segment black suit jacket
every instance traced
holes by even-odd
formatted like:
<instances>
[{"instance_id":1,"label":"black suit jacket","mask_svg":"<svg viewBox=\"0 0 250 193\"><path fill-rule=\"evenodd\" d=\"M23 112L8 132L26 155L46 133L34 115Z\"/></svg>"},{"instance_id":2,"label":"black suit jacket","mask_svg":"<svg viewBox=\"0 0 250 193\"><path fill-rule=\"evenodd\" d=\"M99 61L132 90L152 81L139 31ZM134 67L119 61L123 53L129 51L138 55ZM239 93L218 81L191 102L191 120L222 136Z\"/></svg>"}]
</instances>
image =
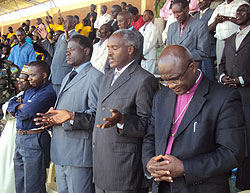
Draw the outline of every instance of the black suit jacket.
<instances>
[{"instance_id":1,"label":"black suit jacket","mask_svg":"<svg viewBox=\"0 0 250 193\"><path fill-rule=\"evenodd\" d=\"M153 182L153 193L158 193L159 187L164 186L164 193L219 193L229 193L228 178L228 174L233 168L238 166L239 162L244 158L244 134L245 128L239 93L233 89L225 87L209 80L204 75L184 116L176 134L172 149L171 154L183 161L185 176L174 178L172 183L166 183L162 182L158 185ZM163 88L154 96L151 123L144 138L143 149L143 156L144 168L151 157L156 155L165 154L166 149L174 113L177 96L173 91L167 88Z\"/></svg>"},{"instance_id":2,"label":"black suit jacket","mask_svg":"<svg viewBox=\"0 0 250 193\"><path fill-rule=\"evenodd\" d=\"M242 99L243 106L244 105L250 106L250 31L245 38L243 40L238 49L237 51L236 48L235 42L236 34L234 34L227 39L226 38L224 51L223 53L222 60L219 66L219 70L220 74L224 73L232 78L242 76L244 81L245 85L244 87L239 87L237 90L240 92Z\"/></svg>"}]
</instances>

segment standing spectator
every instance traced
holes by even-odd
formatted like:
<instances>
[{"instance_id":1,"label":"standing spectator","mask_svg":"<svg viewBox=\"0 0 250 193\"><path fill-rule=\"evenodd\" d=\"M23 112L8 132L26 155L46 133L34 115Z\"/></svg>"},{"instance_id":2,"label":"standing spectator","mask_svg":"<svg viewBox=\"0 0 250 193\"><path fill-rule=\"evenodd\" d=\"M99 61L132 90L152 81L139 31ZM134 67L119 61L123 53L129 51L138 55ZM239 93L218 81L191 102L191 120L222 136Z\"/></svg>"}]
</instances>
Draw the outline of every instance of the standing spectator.
<instances>
[{"instance_id":1,"label":"standing spectator","mask_svg":"<svg viewBox=\"0 0 250 193\"><path fill-rule=\"evenodd\" d=\"M210 53L209 57L208 58L204 58L203 62L202 60L201 68L204 73L205 76L211 80L215 80L214 69L214 62L216 55L216 42L214 36L214 32L211 32L210 30L209 35ZM212 15L214 10L209 8L211 1L209 0L199 0L198 3L200 11L193 17L204 22L207 24Z\"/></svg>"},{"instance_id":2,"label":"standing spectator","mask_svg":"<svg viewBox=\"0 0 250 193\"><path fill-rule=\"evenodd\" d=\"M104 24L108 23L111 19L111 14L110 16L107 12L107 6L105 5L104 4L101 8L101 15L96 17L98 18L97 19L94 23L94 27L96 30L100 30L98 29Z\"/></svg>"},{"instance_id":3,"label":"standing spectator","mask_svg":"<svg viewBox=\"0 0 250 193\"><path fill-rule=\"evenodd\" d=\"M245 126L239 93L232 89L224 87L207 79L200 70L198 70L190 52L184 47L177 45L171 45L164 49L159 59L158 66L161 77L168 86L163 88L154 97L152 112L152 117L143 142L143 154L142 159L144 164L145 174L154 178L152 193L171 193L175 192L188 193L230 193L228 179L228 173L242 161L244 154L244 141Z\"/></svg>"},{"instance_id":4,"label":"standing spectator","mask_svg":"<svg viewBox=\"0 0 250 193\"><path fill-rule=\"evenodd\" d=\"M219 81L224 85L231 87L238 90L241 96L242 100L242 105L246 123L246 151L245 158L242 164L238 168L236 182L236 187L243 190L250 189L250 133L250 77L250 70L249 66L250 56L250 8L249 4L245 3L238 8L236 12L236 22L240 27L238 31L227 39L225 41L225 46L224 51L221 62L219 65L219 69L220 75Z\"/></svg>"},{"instance_id":5,"label":"standing spectator","mask_svg":"<svg viewBox=\"0 0 250 193\"><path fill-rule=\"evenodd\" d=\"M154 74L155 67L156 63L157 55L157 48L156 50L158 36L159 32L155 24L153 24L152 20L154 19L154 15L152 11L150 10L145 10L143 14L143 19L145 23L140 29L139 32L143 35L144 39L143 44L143 58L141 62L141 66L146 70L153 74Z\"/></svg>"},{"instance_id":6,"label":"standing spectator","mask_svg":"<svg viewBox=\"0 0 250 193\"><path fill-rule=\"evenodd\" d=\"M89 22L88 24L90 27L93 23L94 24L97 18L97 13L95 12L96 6L97 5L91 4L90 8L90 12L87 14L86 18L90 21L91 16L92 18L92 24ZM91 33L90 31L89 37L92 41L95 40L96 36L96 31L94 28Z\"/></svg>"},{"instance_id":7,"label":"standing spectator","mask_svg":"<svg viewBox=\"0 0 250 193\"><path fill-rule=\"evenodd\" d=\"M83 28L83 23L79 22L79 16L77 15L73 16L76 18L76 22L75 29L76 32L81 33L81 32Z\"/></svg>"},{"instance_id":8,"label":"standing spectator","mask_svg":"<svg viewBox=\"0 0 250 193\"><path fill-rule=\"evenodd\" d=\"M30 20L27 19L25 22L26 26L28 26L30 29Z\"/></svg>"},{"instance_id":9,"label":"standing spectator","mask_svg":"<svg viewBox=\"0 0 250 193\"><path fill-rule=\"evenodd\" d=\"M33 46L27 43L25 39L26 35L23 29L24 28L20 28L16 31L16 35L19 43L18 45L13 47L11 52L8 58L8 60L12 61L15 64L21 69L23 68L23 66L33 61L36 61L36 57L35 52Z\"/></svg>"},{"instance_id":10,"label":"standing spectator","mask_svg":"<svg viewBox=\"0 0 250 193\"><path fill-rule=\"evenodd\" d=\"M83 26L81 30L81 33L80 34L86 37L89 37L90 32L92 31L93 27L92 17L90 17L90 20L91 26L88 26L88 24L89 22L87 18L83 19L82 22L82 26Z\"/></svg>"},{"instance_id":11,"label":"standing spectator","mask_svg":"<svg viewBox=\"0 0 250 193\"><path fill-rule=\"evenodd\" d=\"M120 6L118 5L113 5L111 8L111 13L112 19L107 23L110 24L112 27L114 32L115 31L119 29L117 20L117 16L122 10Z\"/></svg>"},{"instance_id":12,"label":"standing spectator","mask_svg":"<svg viewBox=\"0 0 250 193\"><path fill-rule=\"evenodd\" d=\"M70 15L69 15L65 17L63 24L63 26L65 33L60 36L57 42L54 46L51 44L47 38L47 32L44 30L39 32L44 41L42 41L42 44L47 51L53 55L51 66L51 74L50 79L54 89L58 95L61 85L62 81L66 74L71 71L72 67L68 66L67 62L66 61L66 52L68 40L73 36L77 34L79 34L74 30L75 28L76 20L74 16Z\"/></svg>"},{"instance_id":13,"label":"standing spectator","mask_svg":"<svg viewBox=\"0 0 250 193\"><path fill-rule=\"evenodd\" d=\"M2 52L1 59L8 59L8 57L10 53L10 46L3 46L2 48Z\"/></svg>"},{"instance_id":14,"label":"standing spectator","mask_svg":"<svg viewBox=\"0 0 250 193\"><path fill-rule=\"evenodd\" d=\"M48 78L50 74L50 69L47 63L40 61L30 62L28 70L29 76L28 80L32 88L24 92L23 96L20 98L15 97L11 99L8 106L8 110L17 120L16 126L17 130L16 141L16 147L14 157L14 166L16 190L16 193L26 193L30 192L35 193L45 193L46 166L48 168L50 160L49 158L50 140L50 134L45 130L38 127L33 120L36 116L36 113L40 112L44 113L47 112L50 107L53 106L56 100L56 94L48 81Z\"/></svg>"},{"instance_id":15,"label":"standing spectator","mask_svg":"<svg viewBox=\"0 0 250 193\"><path fill-rule=\"evenodd\" d=\"M98 31L98 36L100 39L100 41L94 44L93 49L93 53L91 58L91 62L92 64L95 68L103 73L104 73L105 65L107 61L108 54L108 50L107 46L108 42L108 39L112 33L112 27L108 24L103 24L99 30Z\"/></svg>"},{"instance_id":16,"label":"standing spectator","mask_svg":"<svg viewBox=\"0 0 250 193\"><path fill-rule=\"evenodd\" d=\"M127 29L133 31L134 33L137 37L139 41L138 44L138 50L136 50L136 52L135 59L138 64L141 65L141 61L143 56L143 37L141 33L135 29L132 25L132 17L131 13L127 11L123 11L118 14L117 18L119 29Z\"/></svg>"},{"instance_id":17,"label":"standing spectator","mask_svg":"<svg viewBox=\"0 0 250 193\"><path fill-rule=\"evenodd\" d=\"M195 61L199 69L201 66L201 62L204 58L209 56L210 52L209 35L207 24L194 18L189 15L189 5L187 0L174 0L172 6L172 10L174 15L177 20L177 22L172 23L169 27L167 37L167 45L172 45L174 44L181 45L189 49L189 50L192 54Z\"/></svg>"},{"instance_id":18,"label":"standing spectator","mask_svg":"<svg viewBox=\"0 0 250 193\"><path fill-rule=\"evenodd\" d=\"M126 9L127 3L125 2L121 2L121 5L120 5L122 9L122 11L126 11Z\"/></svg>"},{"instance_id":19,"label":"standing spectator","mask_svg":"<svg viewBox=\"0 0 250 193\"><path fill-rule=\"evenodd\" d=\"M37 18L36 21L37 29L44 30L42 29L46 29L44 24L43 23L41 18Z\"/></svg>"},{"instance_id":20,"label":"standing spectator","mask_svg":"<svg viewBox=\"0 0 250 193\"><path fill-rule=\"evenodd\" d=\"M216 47L217 67L217 71L218 73L219 69L218 65L220 64L223 51L225 44L225 39L229 37L233 34L238 30L238 26L239 25L235 24L236 11L239 6L245 3L245 1L243 0L226 0L226 1L218 6L214 11L209 21L208 20L209 29L210 31L215 32L215 38L217 39L216 43Z\"/></svg>"},{"instance_id":21,"label":"standing spectator","mask_svg":"<svg viewBox=\"0 0 250 193\"><path fill-rule=\"evenodd\" d=\"M7 39L11 39L12 36L17 34L13 32L13 28L10 26L9 28L8 26L8 31L9 33L7 35Z\"/></svg>"},{"instance_id":22,"label":"standing spectator","mask_svg":"<svg viewBox=\"0 0 250 193\"><path fill-rule=\"evenodd\" d=\"M140 13L139 12L137 8L135 7L131 7L129 10L129 11L132 15L132 19L131 23L134 28L135 28L138 32L140 28L144 25L144 21L142 16L138 14Z\"/></svg>"}]
</instances>

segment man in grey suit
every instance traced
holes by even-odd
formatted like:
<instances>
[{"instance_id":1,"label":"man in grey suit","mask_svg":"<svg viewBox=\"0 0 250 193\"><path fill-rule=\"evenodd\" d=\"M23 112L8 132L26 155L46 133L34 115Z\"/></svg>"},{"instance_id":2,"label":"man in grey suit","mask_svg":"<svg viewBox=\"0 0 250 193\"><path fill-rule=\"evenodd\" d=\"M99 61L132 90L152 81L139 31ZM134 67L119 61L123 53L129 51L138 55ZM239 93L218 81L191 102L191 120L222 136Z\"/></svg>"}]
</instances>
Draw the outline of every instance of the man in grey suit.
<instances>
[{"instance_id":1,"label":"man in grey suit","mask_svg":"<svg viewBox=\"0 0 250 193\"><path fill-rule=\"evenodd\" d=\"M92 131L96 109L97 99L99 87L102 77L102 73L97 70L91 65L90 60L93 49L92 42L86 37L79 35L75 35L69 40L66 53L66 59L69 66L73 67L72 71L66 75L62 82L62 86L59 93L55 106L56 110L51 109L46 113L48 120L45 121L49 123L46 127L53 125L53 133L51 145L51 159L55 164L57 182L58 192L63 193L92 193ZM57 121L63 117L59 115L62 112L71 112L70 116L65 120L59 123ZM74 116L76 117L81 115L81 124L79 125L77 121L69 121L74 120ZM40 121L39 117L36 121ZM44 114L44 119L47 117ZM37 124L42 124L38 122Z\"/></svg>"},{"instance_id":2,"label":"man in grey suit","mask_svg":"<svg viewBox=\"0 0 250 193\"><path fill-rule=\"evenodd\" d=\"M44 30L40 30L38 31L43 39L44 39L41 43L44 48L49 52L47 53L51 53L52 57L51 70L51 74L50 79L54 89L58 96L58 93L60 89L62 81L66 74L71 71L72 67L67 64L66 57L66 51L68 42L71 37L78 34L74 29L76 24L76 19L73 15L70 15L66 16L63 22L63 25L65 33L60 35L56 44L52 45L47 38L47 32Z\"/></svg>"},{"instance_id":3,"label":"man in grey suit","mask_svg":"<svg viewBox=\"0 0 250 193\"><path fill-rule=\"evenodd\" d=\"M167 45L171 45L175 44L183 46L187 48L191 52L194 59L199 68L202 60L207 57L209 57L210 51L209 33L207 24L206 23L194 18L189 15L189 3L185 0L174 0L172 4L172 9L174 16L177 20L177 22L172 23L169 27L167 38Z\"/></svg>"},{"instance_id":4,"label":"man in grey suit","mask_svg":"<svg viewBox=\"0 0 250 193\"><path fill-rule=\"evenodd\" d=\"M94 131L93 132L93 166L94 180L96 187L96 193L109 193L113 192L118 193L128 192L131 193L146 193L148 185L144 176L141 161L142 139L146 131L148 120L150 116L153 96L158 89L158 85L156 80L153 75L141 68L137 63L135 59L135 55L138 48L138 39L132 31L125 29L116 31L109 39L108 46L108 56L112 70L108 71L104 76L100 87Z\"/></svg>"}]
</instances>

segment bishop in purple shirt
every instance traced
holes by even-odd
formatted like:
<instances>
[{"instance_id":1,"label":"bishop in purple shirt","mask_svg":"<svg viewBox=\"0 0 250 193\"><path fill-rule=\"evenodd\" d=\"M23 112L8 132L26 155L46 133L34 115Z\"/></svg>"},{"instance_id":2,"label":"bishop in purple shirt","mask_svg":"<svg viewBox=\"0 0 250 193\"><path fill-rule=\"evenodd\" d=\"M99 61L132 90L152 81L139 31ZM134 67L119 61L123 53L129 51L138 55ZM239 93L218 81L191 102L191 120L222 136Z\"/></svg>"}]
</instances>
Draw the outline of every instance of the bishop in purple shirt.
<instances>
[{"instance_id":1,"label":"bishop in purple shirt","mask_svg":"<svg viewBox=\"0 0 250 193\"><path fill-rule=\"evenodd\" d=\"M152 110L152 115L149 127L143 141L143 151L142 160L144 164L145 174L148 178L154 178L152 192L155 193L202 193L206 192L221 193L230 193L228 182L228 175L232 169L238 166L241 162L244 156L244 151L245 125L243 113L241 106L241 97L237 91L218 84L207 79L197 67L190 52L184 47L177 45L171 45L164 49L159 59L158 66L161 77L167 86L157 92L154 98Z\"/></svg>"}]
</instances>

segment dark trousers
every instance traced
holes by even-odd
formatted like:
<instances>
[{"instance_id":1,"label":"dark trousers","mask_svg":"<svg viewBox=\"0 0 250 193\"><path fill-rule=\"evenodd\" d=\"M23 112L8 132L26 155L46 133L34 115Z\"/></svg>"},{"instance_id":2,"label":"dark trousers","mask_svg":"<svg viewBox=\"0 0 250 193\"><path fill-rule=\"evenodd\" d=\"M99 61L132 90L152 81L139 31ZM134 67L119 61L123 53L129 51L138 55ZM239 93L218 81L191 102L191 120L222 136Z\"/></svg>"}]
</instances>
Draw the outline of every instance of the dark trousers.
<instances>
[{"instance_id":1,"label":"dark trousers","mask_svg":"<svg viewBox=\"0 0 250 193\"><path fill-rule=\"evenodd\" d=\"M43 144L50 144L50 137L46 130L45 132L25 135L16 135L16 146L14 158L14 169L15 177L16 193L46 193L45 183L46 175L46 163L48 159L44 150Z\"/></svg>"}]
</instances>

